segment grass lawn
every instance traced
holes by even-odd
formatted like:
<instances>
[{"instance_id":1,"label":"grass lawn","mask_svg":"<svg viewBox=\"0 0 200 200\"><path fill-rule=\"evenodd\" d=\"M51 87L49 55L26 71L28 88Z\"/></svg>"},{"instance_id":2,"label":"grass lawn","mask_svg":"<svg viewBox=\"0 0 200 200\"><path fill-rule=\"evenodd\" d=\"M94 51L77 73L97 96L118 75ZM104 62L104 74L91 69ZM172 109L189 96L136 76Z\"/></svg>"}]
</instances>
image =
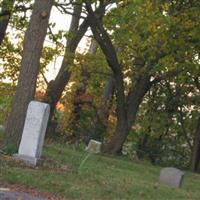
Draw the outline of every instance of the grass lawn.
<instances>
[{"instance_id":1,"label":"grass lawn","mask_svg":"<svg viewBox=\"0 0 200 200\"><path fill-rule=\"evenodd\" d=\"M200 175L187 172L186 173L182 189L174 189L163 185L159 185L158 182L160 168L146 163L142 163L128 160L123 158L99 155L91 155L81 168L79 169L80 164L87 154L87 153L69 146L63 146L56 144L46 144L43 151L44 163L40 166L35 168L27 167L22 163L14 161L11 158L3 156L0 161L0 183L6 183L10 185L17 184L36 189L42 192L49 192L60 197L68 199L87 200L168 200L200 200Z\"/></svg>"}]
</instances>

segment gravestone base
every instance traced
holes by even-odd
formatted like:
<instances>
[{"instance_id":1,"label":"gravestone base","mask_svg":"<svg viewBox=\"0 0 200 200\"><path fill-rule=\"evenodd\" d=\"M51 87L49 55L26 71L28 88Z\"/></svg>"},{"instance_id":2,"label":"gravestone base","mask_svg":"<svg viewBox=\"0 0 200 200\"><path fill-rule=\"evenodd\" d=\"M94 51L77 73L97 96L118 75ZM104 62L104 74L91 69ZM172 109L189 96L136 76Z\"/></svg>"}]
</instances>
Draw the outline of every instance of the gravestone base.
<instances>
[{"instance_id":1,"label":"gravestone base","mask_svg":"<svg viewBox=\"0 0 200 200\"><path fill-rule=\"evenodd\" d=\"M15 154L13 155L14 159L22 161L28 165L33 166L35 166L39 163L40 159L33 157L25 155L17 154Z\"/></svg>"}]
</instances>

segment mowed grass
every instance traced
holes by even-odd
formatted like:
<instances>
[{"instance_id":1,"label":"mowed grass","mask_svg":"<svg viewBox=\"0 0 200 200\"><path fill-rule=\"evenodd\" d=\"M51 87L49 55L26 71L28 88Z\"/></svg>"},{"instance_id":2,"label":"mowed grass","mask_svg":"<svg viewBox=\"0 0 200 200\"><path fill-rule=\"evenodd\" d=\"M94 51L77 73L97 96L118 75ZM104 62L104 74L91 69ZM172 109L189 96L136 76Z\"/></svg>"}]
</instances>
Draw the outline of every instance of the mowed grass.
<instances>
[{"instance_id":1,"label":"mowed grass","mask_svg":"<svg viewBox=\"0 0 200 200\"><path fill-rule=\"evenodd\" d=\"M43 151L44 163L40 166L35 168L27 167L24 164L14 161L8 157L1 158L0 167L0 183L5 182L9 184L20 184L27 187L34 188L42 192L49 192L60 197L68 199L87 200L168 200L200 200L200 175L187 172L186 173L182 189L176 189L165 186L158 183L160 168L151 165L147 163L142 163L131 161L121 157L116 157L101 155L91 155L81 168L79 169L81 162L87 155L87 153L69 146L63 146L56 144L46 144Z\"/></svg>"}]
</instances>

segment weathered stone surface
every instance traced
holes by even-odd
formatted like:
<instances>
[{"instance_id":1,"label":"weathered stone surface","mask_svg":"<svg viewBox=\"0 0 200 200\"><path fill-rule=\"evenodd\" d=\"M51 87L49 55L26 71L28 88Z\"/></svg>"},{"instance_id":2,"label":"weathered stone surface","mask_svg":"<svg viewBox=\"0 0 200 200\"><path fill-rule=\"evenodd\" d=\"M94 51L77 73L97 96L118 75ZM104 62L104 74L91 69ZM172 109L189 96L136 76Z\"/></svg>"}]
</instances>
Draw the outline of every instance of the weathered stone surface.
<instances>
[{"instance_id":1,"label":"weathered stone surface","mask_svg":"<svg viewBox=\"0 0 200 200\"><path fill-rule=\"evenodd\" d=\"M86 148L87 151L91 153L100 153L101 149L101 147L102 143L98 141L92 140L91 139L87 147Z\"/></svg>"},{"instance_id":2,"label":"weathered stone surface","mask_svg":"<svg viewBox=\"0 0 200 200\"><path fill-rule=\"evenodd\" d=\"M39 158L37 158L29 156L18 154L14 154L13 157L17 160L21 160L25 162L23 163L27 163L25 164L32 166L36 166L39 160Z\"/></svg>"},{"instance_id":3,"label":"weathered stone surface","mask_svg":"<svg viewBox=\"0 0 200 200\"><path fill-rule=\"evenodd\" d=\"M45 134L49 116L50 110L50 106L47 104L35 101L31 101L28 107L25 123L21 141L18 153L13 156L16 158L22 160L33 165L37 165L37 161L40 157L42 152L42 148L44 141Z\"/></svg>"},{"instance_id":4,"label":"weathered stone surface","mask_svg":"<svg viewBox=\"0 0 200 200\"><path fill-rule=\"evenodd\" d=\"M44 198L36 197L34 197L26 193L18 192L13 192L9 191L11 192L0 191L0 200L45 200Z\"/></svg>"},{"instance_id":5,"label":"weathered stone surface","mask_svg":"<svg viewBox=\"0 0 200 200\"><path fill-rule=\"evenodd\" d=\"M166 167L168 168L163 168L160 173L160 183L162 183L171 187L173 187L177 188L181 187L183 180L184 176L184 172L183 172L180 170L176 168L170 167Z\"/></svg>"}]
</instances>

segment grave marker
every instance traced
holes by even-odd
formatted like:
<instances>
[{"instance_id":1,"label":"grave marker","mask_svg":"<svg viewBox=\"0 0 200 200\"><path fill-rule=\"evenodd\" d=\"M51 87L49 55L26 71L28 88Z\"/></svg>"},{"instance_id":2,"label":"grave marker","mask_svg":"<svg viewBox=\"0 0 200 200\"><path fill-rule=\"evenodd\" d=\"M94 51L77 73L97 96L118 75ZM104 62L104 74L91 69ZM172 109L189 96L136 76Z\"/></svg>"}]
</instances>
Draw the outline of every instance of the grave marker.
<instances>
[{"instance_id":1,"label":"grave marker","mask_svg":"<svg viewBox=\"0 0 200 200\"><path fill-rule=\"evenodd\" d=\"M94 140L90 140L90 141L87 147L86 146L86 151L90 152L91 153L100 153L101 149L101 145L102 143L98 141Z\"/></svg>"},{"instance_id":2,"label":"grave marker","mask_svg":"<svg viewBox=\"0 0 200 200\"><path fill-rule=\"evenodd\" d=\"M160 173L160 183L162 183L171 187L180 188L182 184L184 176L184 172L181 171L181 170L171 167L166 167L168 168L163 168Z\"/></svg>"},{"instance_id":3,"label":"grave marker","mask_svg":"<svg viewBox=\"0 0 200 200\"><path fill-rule=\"evenodd\" d=\"M25 161L27 164L36 165L41 156L43 144L49 116L50 111L50 107L48 104L35 101L31 101L28 106L26 118L21 141L19 148L18 153L13 156L17 159Z\"/></svg>"}]
</instances>

